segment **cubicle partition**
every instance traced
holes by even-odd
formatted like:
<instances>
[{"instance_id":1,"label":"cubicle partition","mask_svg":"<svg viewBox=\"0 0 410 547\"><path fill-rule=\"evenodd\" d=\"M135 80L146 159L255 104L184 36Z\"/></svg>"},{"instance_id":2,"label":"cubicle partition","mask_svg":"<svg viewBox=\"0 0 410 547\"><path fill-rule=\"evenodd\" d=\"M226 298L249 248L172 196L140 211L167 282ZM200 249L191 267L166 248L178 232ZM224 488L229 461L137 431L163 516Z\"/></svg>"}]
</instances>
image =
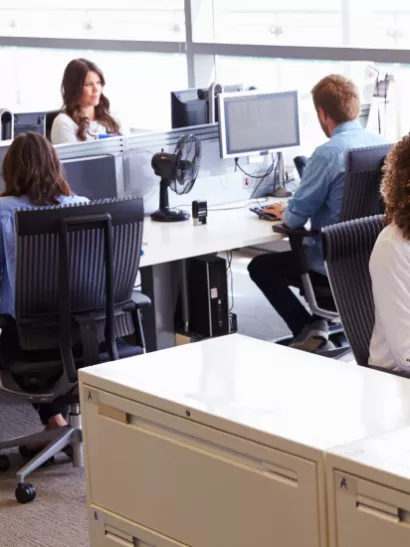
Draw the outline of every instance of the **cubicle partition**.
<instances>
[{"instance_id":1,"label":"cubicle partition","mask_svg":"<svg viewBox=\"0 0 410 547\"><path fill-rule=\"evenodd\" d=\"M246 177L240 170L236 169L234 160L224 160L220 158L219 137L219 129L217 124L211 124L181 129L177 129L166 132L146 133L132 136L125 139L126 150L124 156L124 191L128 194L138 193L144 196L145 208L148 213L158 208L159 190L158 179L151 166L151 159L155 153L163 151L172 153L181 135L194 134L202 143L202 151L199 175L194 187L188 195L178 196L170 191L170 202L171 206L189 205L194 199L206 199L209 205L222 204L249 199L254 187L250 179L247 186L245 182ZM270 157L266 157L262 163L247 165L243 159L245 171L253 173L266 171L270 163ZM263 184L271 184L272 180L266 179Z\"/></svg>"},{"instance_id":2,"label":"cubicle partition","mask_svg":"<svg viewBox=\"0 0 410 547\"><path fill-rule=\"evenodd\" d=\"M154 154L163 151L172 153L181 135L192 134L201 140L202 154L199 175L195 185L189 195L179 196L170 191L170 206L188 205L195 199L206 199L210 206L248 199L259 179L249 179L246 185L246 175L236 168L234 160L221 160L219 148L219 129L217 124L213 124L160 132L150 132L71 144L54 146L65 168L67 178L74 192L92 199L140 194L144 196L145 211L149 213L158 207L159 193L159 180L151 166L151 161ZM267 155L262 163L248 164L243 157L241 162L245 171L256 174L266 172L272 159ZM0 146L0 166L10 143L9 141ZM268 178L262 183L268 185L273 181ZM0 179L0 192L3 186Z\"/></svg>"}]
</instances>

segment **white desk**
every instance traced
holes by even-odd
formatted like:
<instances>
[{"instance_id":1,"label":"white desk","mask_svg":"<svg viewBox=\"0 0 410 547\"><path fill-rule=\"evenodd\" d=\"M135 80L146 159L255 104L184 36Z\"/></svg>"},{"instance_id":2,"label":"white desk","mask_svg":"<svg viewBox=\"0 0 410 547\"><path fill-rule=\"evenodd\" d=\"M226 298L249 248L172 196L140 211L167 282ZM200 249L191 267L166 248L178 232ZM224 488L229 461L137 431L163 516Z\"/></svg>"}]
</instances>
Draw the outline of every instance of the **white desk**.
<instances>
[{"instance_id":1,"label":"white desk","mask_svg":"<svg viewBox=\"0 0 410 547\"><path fill-rule=\"evenodd\" d=\"M144 329L149 351L175 346L175 337L174 318L178 280L180 273L178 261L193 257L216 253L279 240L282 236L273 232L272 222L260 220L249 208L258 204L243 203L221 206L221 210L209 210L208 223L202 226L194 226L192 219L183 222L169 223L152 222L149 217L144 221L143 248L144 254L140 261L142 285L142 291L152 299L152 307L144 313ZM270 202L279 200L273 198Z\"/></svg>"},{"instance_id":2,"label":"white desk","mask_svg":"<svg viewBox=\"0 0 410 547\"><path fill-rule=\"evenodd\" d=\"M333 450L327 456L327 466L329 507L330 547L403 547L410 544L410 427L392 432L351 443Z\"/></svg>"},{"instance_id":3,"label":"white desk","mask_svg":"<svg viewBox=\"0 0 410 547\"><path fill-rule=\"evenodd\" d=\"M101 540L108 528L113 536L123 533L124 545L133 545L133 536L151 546L186 545L192 547L240 547L277 545L281 547L327 547L327 526L324 452L335 446L410 425L410 384L409 380L237 335L233 335L80 370L80 377L86 456L87 491L90 514L91 547L115 545ZM146 535L140 538L141 529Z\"/></svg>"},{"instance_id":4,"label":"white desk","mask_svg":"<svg viewBox=\"0 0 410 547\"><path fill-rule=\"evenodd\" d=\"M168 223L153 222L149 217L145 219L143 240L146 245L143 246L144 254L141 258L140 267L150 266L228 250L271 242L282 238L282 235L272 232L272 222L260 220L249 208L258 204L241 205L226 211L222 206L220 211L213 210L208 212L208 224L194 227L192 219L184 222ZM226 208L235 207L235 205L227 205Z\"/></svg>"}]
</instances>

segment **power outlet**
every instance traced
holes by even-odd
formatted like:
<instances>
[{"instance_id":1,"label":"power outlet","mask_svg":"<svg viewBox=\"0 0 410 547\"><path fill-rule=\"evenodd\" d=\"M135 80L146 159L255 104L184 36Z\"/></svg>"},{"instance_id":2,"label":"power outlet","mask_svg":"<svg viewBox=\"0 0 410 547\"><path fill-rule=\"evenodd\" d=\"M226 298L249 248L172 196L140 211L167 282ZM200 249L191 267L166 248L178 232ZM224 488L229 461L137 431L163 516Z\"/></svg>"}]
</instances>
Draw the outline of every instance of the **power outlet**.
<instances>
[{"instance_id":1,"label":"power outlet","mask_svg":"<svg viewBox=\"0 0 410 547\"><path fill-rule=\"evenodd\" d=\"M250 190L255 189L259 185L264 186L272 184L272 180L273 174L267 175L265 179L261 182L262 178L266 174L266 170L261 170L253 173L253 176L251 177L244 175L243 180L243 187Z\"/></svg>"}]
</instances>

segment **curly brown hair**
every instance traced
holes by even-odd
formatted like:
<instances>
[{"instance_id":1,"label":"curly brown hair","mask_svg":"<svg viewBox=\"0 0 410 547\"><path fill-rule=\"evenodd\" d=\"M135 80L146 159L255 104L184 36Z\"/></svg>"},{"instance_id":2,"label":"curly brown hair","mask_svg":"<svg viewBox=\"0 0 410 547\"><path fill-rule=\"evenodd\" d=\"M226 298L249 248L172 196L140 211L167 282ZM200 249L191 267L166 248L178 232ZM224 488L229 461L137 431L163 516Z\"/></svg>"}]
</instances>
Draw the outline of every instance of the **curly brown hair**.
<instances>
[{"instance_id":1,"label":"curly brown hair","mask_svg":"<svg viewBox=\"0 0 410 547\"><path fill-rule=\"evenodd\" d=\"M89 120L85 117L81 115L81 110L78 103L82 95L85 81L88 72L95 72L99 77L103 87L105 84L105 79L103 74L97 65L87 59L79 58L71 61L67 66L64 73L61 89L64 104L63 111L72 118L79 128L77 135L80 141L85 141L87 132L89 125ZM107 129L107 134L120 135L120 129L119 125L116 121L109 113L110 107L110 103L107 97L102 93L99 104L95 107L95 119Z\"/></svg>"},{"instance_id":2,"label":"curly brown hair","mask_svg":"<svg viewBox=\"0 0 410 547\"><path fill-rule=\"evenodd\" d=\"M34 205L41 206L59 204L58 196L68 196L72 194L70 187L63 175L61 164L55 150L47 139L37 133L31 132L17 136L11 144L4 158L2 168L2 174L5 185L5 191L0 195L19 197L26 194Z\"/></svg>"},{"instance_id":3,"label":"curly brown hair","mask_svg":"<svg viewBox=\"0 0 410 547\"><path fill-rule=\"evenodd\" d=\"M403 139L393 146L387 155L383 169L383 175L381 191L385 204L386 224L395 223L401 230L404 238L410 240L410 136L405 136Z\"/></svg>"}]
</instances>

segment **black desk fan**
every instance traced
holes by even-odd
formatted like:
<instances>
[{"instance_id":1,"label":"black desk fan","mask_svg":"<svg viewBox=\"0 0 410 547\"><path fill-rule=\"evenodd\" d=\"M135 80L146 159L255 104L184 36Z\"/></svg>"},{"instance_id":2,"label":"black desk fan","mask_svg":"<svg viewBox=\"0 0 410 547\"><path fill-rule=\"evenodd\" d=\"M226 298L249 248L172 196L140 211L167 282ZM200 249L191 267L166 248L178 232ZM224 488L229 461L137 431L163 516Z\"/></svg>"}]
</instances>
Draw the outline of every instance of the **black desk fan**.
<instances>
[{"instance_id":1,"label":"black desk fan","mask_svg":"<svg viewBox=\"0 0 410 547\"><path fill-rule=\"evenodd\" d=\"M190 215L184 211L169 208L169 203L168 188L171 188L176 194L181 195L189 193L193 187L197 177L199 169L201 150L201 143L194 135L180 136L173 154L162 152L154 155L151 163L156 175L161 177L160 184L160 198L159 209L150 215L153 221L172 222L188 220Z\"/></svg>"}]
</instances>

